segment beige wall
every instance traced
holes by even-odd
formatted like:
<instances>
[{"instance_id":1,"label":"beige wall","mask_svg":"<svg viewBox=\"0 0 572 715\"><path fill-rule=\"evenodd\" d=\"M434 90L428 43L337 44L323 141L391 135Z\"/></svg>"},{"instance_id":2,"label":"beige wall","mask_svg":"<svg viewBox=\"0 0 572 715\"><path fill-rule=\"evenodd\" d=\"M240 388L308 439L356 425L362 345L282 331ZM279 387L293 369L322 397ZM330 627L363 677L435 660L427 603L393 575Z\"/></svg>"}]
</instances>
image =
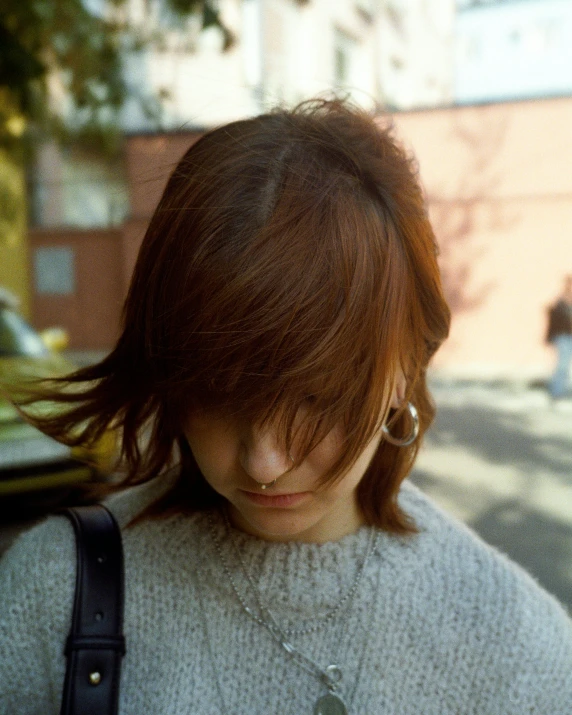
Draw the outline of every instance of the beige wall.
<instances>
[{"instance_id":1,"label":"beige wall","mask_svg":"<svg viewBox=\"0 0 572 715\"><path fill-rule=\"evenodd\" d=\"M431 217L440 246L443 275L454 318L450 337L435 360L435 367L462 375L542 376L550 372L553 356L543 341L546 322L546 309L560 290L564 274L572 272L572 98L404 113L394 116L397 133L416 156L429 204Z\"/></svg>"}]
</instances>

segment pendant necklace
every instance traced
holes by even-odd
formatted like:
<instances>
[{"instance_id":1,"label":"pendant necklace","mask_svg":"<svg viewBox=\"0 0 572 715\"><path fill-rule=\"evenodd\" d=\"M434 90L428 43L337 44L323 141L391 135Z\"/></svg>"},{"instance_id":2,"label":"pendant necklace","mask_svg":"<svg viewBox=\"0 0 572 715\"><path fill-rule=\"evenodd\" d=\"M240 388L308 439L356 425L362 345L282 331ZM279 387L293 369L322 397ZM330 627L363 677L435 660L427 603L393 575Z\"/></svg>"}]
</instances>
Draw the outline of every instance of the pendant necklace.
<instances>
[{"instance_id":1,"label":"pendant necklace","mask_svg":"<svg viewBox=\"0 0 572 715\"><path fill-rule=\"evenodd\" d=\"M225 574L237 599L245 613L259 625L265 628L297 665L321 681L327 692L316 701L312 715L348 715L347 707L338 691L343 675L339 665L334 662L323 668L292 644L290 636L312 633L331 622L346 604L349 606L359 586L368 561L376 546L378 539L378 531L372 529L366 552L350 588L334 607L311 625L297 629L282 628L277 622L273 614L263 603L257 588L249 574L238 550L232 541L230 524L224 512L224 522L242 572L254 596L256 603L256 611L249 606L237 586L221 547L220 541L217 536L212 515L208 516L211 536Z\"/></svg>"}]
</instances>

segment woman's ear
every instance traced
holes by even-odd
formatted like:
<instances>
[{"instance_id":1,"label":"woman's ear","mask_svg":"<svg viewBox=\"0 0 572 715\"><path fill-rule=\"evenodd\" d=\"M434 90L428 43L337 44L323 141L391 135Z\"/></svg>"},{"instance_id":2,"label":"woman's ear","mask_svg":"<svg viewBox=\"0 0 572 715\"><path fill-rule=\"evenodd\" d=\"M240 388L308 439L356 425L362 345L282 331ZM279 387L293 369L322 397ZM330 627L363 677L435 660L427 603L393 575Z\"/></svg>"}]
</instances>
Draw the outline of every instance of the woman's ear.
<instances>
[{"instance_id":1,"label":"woman's ear","mask_svg":"<svg viewBox=\"0 0 572 715\"><path fill-rule=\"evenodd\" d=\"M407 385L405 376L401 368L398 368L393 389L390 406L394 409L398 409L402 404L405 398Z\"/></svg>"}]
</instances>

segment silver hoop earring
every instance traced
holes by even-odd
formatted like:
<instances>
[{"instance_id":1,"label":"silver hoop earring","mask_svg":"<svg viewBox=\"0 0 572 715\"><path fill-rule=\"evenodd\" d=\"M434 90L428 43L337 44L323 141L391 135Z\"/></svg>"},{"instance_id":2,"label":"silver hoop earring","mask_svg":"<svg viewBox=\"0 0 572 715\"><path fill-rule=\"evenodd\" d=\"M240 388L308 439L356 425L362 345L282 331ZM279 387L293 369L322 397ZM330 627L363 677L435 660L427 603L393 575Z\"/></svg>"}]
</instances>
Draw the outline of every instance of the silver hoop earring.
<instances>
[{"instance_id":1,"label":"silver hoop earring","mask_svg":"<svg viewBox=\"0 0 572 715\"><path fill-rule=\"evenodd\" d=\"M403 438L397 438L392 435L386 425L383 425L382 430L385 440L392 444L399 447L405 447L411 445L417 437L419 433L419 420L418 413L414 405L409 401L406 406L411 419L412 426L410 434Z\"/></svg>"},{"instance_id":2,"label":"silver hoop earring","mask_svg":"<svg viewBox=\"0 0 572 715\"><path fill-rule=\"evenodd\" d=\"M279 479L276 479L272 481L272 482L264 484L259 484L261 490L265 490L275 485L278 480Z\"/></svg>"}]
</instances>

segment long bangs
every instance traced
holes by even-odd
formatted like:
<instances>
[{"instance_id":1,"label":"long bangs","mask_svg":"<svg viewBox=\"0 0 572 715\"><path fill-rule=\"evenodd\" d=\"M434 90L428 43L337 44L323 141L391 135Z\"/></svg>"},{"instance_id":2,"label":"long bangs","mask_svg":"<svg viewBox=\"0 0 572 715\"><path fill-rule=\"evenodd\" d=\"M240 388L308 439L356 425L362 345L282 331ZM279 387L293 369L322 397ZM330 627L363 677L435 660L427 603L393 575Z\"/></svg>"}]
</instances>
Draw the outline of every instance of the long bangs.
<instances>
[{"instance_id":1,"label":"long bangs","mask_svg":"<svg viewBox=\"0 0 572 715\"><path fill-rule=\"evenodd\" d=\"M186 196L186 206L198 206L190 215L187 248L193 258L179 255L171 259L171 296L161 296L162 305L170 305L150 343L157 346L154 359L168 388L173 424L182 423L191 409L214 409L241 416L261 426L273 422L286 447L300 462L335 425L344 425L345 446L327 478L339 476L355 461L385 418L402 352L408 282L405 257L389 215L356 178L306 154L297 156L291 147L289 156L267 170L275 179L253 175L250 198L243 184L241 200L256 199L262 219L256 231L231 219L238 193L235 188L217 194L217 205L198 205ZM207 211L213 229L209 235L199 232L201 244L197 247L192 223L201 223L201 211ZM230 186L223 176L220 185Z\"/></svg>"}]
</instances>

